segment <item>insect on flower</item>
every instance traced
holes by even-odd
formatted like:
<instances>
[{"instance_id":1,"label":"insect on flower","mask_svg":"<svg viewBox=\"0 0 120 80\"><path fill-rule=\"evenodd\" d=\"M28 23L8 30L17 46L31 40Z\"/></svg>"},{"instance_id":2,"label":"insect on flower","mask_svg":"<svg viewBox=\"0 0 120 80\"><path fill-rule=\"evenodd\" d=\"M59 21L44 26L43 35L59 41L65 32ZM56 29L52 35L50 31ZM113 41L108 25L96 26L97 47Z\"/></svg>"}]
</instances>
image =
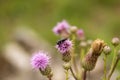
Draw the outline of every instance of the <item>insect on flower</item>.
<instances>
[{"instance_id":1,"label":"insect on flower","mask_svg":"<svg viewBox=\"0 0 120 80\"><path fill-rule=\"evenodd\" d=\"M66 37L65 39L59 40L57 43L57 45L59 45L68 39Z\"/></svg>"},{"instance_id":2,"label":"insect on flower","mask_svg":"<svg viewBox=\"0 0 120 80\"><path fill-rule=\"evenodd\" d=\"M56 48L57 48L59 52L63 54L70 51L72 47L72 41L68 40L70 39L64 38L66 39L63 39L57 42Z\"/></svg>"}]
</instances>

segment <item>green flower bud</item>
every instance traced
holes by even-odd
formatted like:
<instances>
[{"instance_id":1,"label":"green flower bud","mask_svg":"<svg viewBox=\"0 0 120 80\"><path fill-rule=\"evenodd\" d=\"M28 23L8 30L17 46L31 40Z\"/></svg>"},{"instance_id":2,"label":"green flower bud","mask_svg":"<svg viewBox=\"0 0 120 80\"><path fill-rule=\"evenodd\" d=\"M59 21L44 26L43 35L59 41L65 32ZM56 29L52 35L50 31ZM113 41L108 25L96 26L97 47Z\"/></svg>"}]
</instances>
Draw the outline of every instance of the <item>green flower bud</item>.
<instances>
[{"instance_id":1,"label":"green flower bud","mask_svg":"<svg viewBox=\"0 0 120 80\"><path fill-rule=\"evenodd\" d=\"M52 67L48 66L44 69L46 70L43 70L39 69L42 75L47 76L53 75L52 74L51 68Z\"/></svg>"},{"instance_id":2,"label":"green flower bud","mask_svg":"<svg viewBox=\"0 0 120 80\"><path fill-rule=\"evenodd\" d=\"M90 46L91 46L91 45L93 41L91 40L87 40L87 45Z\"/></svg>"},{"instance_id":3,"label":"green flower bud","mask_svg":"<svg viewBox=\"0 0 120 80\"><path fill-rule=\"evenodd\" d=\"M69 52L65 53L62 55L62 60L65 62L69 62L71 60L71 56Z\"/></svg>"},{"instance_id":4,"label":"green flower bud","mask_svg":"<svg viewBox=\"0 0 120 80\"><path fill-rule=\"evenodd\" d=\"M115 47L119 45L120 41L119 38L116 37L112 39L112 43Z\"/></svg>"},{"instance_id":5,"label":"green flower bud","mask_svg":"<svg viewBox=\"0 0 120 80\"><path fill-rule=\"evenodd\" d=\"M71 26L73 27L70 27L70 31L73 33L74 33L79 29L75 26Z\"/></svg>"},{"instance_id":6,"label":"green flower bud","mask_svg":"<svg viewBox=\"0 0 120 80\"><path fill-rule=\"evenodd\" d=\"M107 55L111 52L111 48L109 46L105 46L103 50L104 54Z\"/></svg>"},{"instance_id":7,"label":"green flower bud","mask_svg":"<svg viewBox=\"0 0 120 80\"><path fill-rule=\"evenodd\" d=\"M85 70L90 71L94 69L95 67L98 56L93 55L93 50L91 48L89 51L83 59L82 62L82 66Z\"/></svg>"},{"instance_id":8,"label":"green flower bud","mask_svg":"<svg viewBox=\"0 0 120 80\"><path fill-rule=\"evenodd\" d=\"M87 43L84 41L83 40L80 44L80 47L84 48L87 47Z\"/></svg>"},{"instance_id":9,"label":"green flower bud","mask_svg":"<svg viewBox=\"0 0 120 80\"><path fill-rule=\"evenodd\" d=\"M64 63L63 66L65 70L71 69L69 68L71 67L70 63Z\"/></svg>"}]
</instances>

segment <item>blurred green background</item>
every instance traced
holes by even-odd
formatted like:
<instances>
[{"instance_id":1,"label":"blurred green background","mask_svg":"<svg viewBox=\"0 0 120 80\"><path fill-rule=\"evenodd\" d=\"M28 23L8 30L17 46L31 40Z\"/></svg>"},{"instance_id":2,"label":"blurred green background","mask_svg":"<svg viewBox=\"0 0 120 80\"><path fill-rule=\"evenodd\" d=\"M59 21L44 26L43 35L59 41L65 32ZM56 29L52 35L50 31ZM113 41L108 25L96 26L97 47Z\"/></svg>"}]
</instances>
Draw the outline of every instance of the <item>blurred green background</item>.
<instances>
[{"instance_id":1,"label":"blurred green background","mask_svg":"<svg viewBox=\"0 0 120 80\"><path fill-rule=\"evenodd\" d=\"M120 0L0 0L0 48L7 42L10 40L10 36L12 35L13 31L16 27L29 27L36 31L38 34L44 38L53 45L54 45L58 37L56 37L52 31L52 29L56 24L56 23L65 19L72 25L78 26L80 28L84 29L86 37L89 39L93 39L100 38L104 39L106 43L107 41L109 44L112 38L112 37L117 36L119 37L120 35Z\"/></svg>"}]
</instances>

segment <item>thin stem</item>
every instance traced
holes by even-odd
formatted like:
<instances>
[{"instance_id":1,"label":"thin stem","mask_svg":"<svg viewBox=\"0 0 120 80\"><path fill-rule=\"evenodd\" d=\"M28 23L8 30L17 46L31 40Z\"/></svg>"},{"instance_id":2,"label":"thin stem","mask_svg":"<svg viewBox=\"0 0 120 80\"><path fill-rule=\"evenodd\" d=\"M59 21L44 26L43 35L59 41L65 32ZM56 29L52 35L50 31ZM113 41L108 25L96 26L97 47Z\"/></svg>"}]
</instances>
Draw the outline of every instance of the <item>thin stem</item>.
<instances>
[{"instance_id":1,"label":"thin stem","mask_svg":"<svg viewBox=\"0 0 120 80\"><path fill-rule=\"evenodd\" d=\"M81 49L80 56L80 63L85 55L85 51L82 47Z\"/></svg>"},{"instance_id":2,"label":"thin stem","mask_svg":"<svg viewBox=\"0 0 120 80\"><path fill-rule=\"evenodd\" d=\"M103 80L106 80L106 65L107 59L107 55L105 55L104 58L104 76Z\"/></svg>"},{"instance_id":3,"label":"thin stem","mask_svg":"<svg viewBox=\"0 0 120 80\"><path fill-rule=\"evenodd\" d=\"M52 80L52 77L50 76L48 76L48 80Z\"/></svg>"},{"instance_id":4,"label":"thin stem","mask_svg":"<svg viewBox=\"0 0 120 80\"><path fill-rule=\"evenodd\" d=\"M87 71L85 69L83 72L83 79L81 80L86 80L87 75L86 77L86 75Z\"/></svg>"},{"instance_id":5,"label":"thin stem","mask_svg":"<svg viewBox=\"0 0 120 80\"><path fill-rule=\"evenodd\" d=\"M117 53L116 55L116 48L118 47L114 47L114 53L112 62L108 75L108 80L110 80L110 78L112 74L111 75L115 62Z\"/></svg>"},{"instance_id":6,"label":"thin stem","mask_svg":"<svg viewBox=\"0 0 120 80\"><path fill-rule=\"evenodd\" d=\"M91 80L90 71L88 71L88 76L89 80Z\"/></svg>"},{"instance_id":7,"label":"thin stem","mask_svg":"<svg viewBox=\"0 0 120 80\"><path fill-rule=\"evenodd\" d=\"M116 57L116 46L114 49L114 53L112 62L111 69L115 61Z\"/></svg>"},{"instance_id":8,"label":"thin stem","mask_svg":"<svg viewBox=\"0 0 120 80\"><path fill-rule=\"evenodd\" d=\"M68 74L68 70L66 70L66 80L68 80L69 79Z\"/></svg>"},{"instance_id":9,"label":"thin stem","mask_svg":"<svg viewBox=\"0 0 120 80\"><path fill-rule=\"evenodd\" d=\"M78 80L76 76L71 67L70 66L70 70L75 80Z\"/></svg>"},{"instance_id":10,"label":"thin stem","mask_svg":"<svg viewBox=\"0 0 120 80\"><path fill-rule=\"evenodd\" d=\"M110 70L110 71L108 75L108 80L110 80L111 77L116 67L118 62L119 62L119 58L117 57L115 61L115 62Z\"/></svg>"},{"instance_id":11,"label":"thin stem","mask_svg":"<svg viewBox=\"0 0 120 80\"><path fill-rule=\"evenodd\" d=\"M78 75L78 70L75 58L76 53L75 55L75 47L76 49L75 45L76 43L75 42L75 38L76 40L74 33L72 36L72 40L74 45L73 45L72 58L72 63L75 71Z\"/></svg>"}]
</instances>

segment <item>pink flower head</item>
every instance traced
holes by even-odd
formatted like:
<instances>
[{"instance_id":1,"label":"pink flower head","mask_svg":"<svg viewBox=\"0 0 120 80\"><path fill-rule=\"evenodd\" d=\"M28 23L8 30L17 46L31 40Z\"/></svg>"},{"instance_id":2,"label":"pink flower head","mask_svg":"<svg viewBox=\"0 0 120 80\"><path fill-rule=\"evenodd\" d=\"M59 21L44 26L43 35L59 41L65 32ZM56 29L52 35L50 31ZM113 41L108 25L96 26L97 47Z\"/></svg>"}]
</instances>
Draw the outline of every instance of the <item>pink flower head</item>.
<instances>
[{"instance_id":1,"label":"pink flower head","mask_svg":"<svg viewBox=\"0 0 120 80\"><path fill-rule=\"evenodd\" d=\"M65 54L63 53L69 52L72 48L72 41L71 41L68 39L64 39L59 41L58 42L56 46L56 47L60 53Z\"/></svg>"},{"instance_id":2,"label":"pink flower head","mask_svg":"<svg viewBox=\"0 0 120 80\"><path fill-rule=\"evenodd\" d=\"M40 52L40 51L36 53L35 53L31 59L31 63L33 67L33 68L38 69L44 70L48 65L49 63L49 59L50 59L44 52Z\"/></svg>"},{"instance_id":3,"label":"pink flower head","mask_svg":"<svg viewBox=\"0 0 120 80\"><path fill-rule=\"evenodd\" d=\"M66 20L62 20L64 21L57 23L57 25L53 28L53 32L58 35L62 33L62 32L66 32L67 33L70 26Z\"/></svg>"},{"instance_id":4,"label":"pink flower head","mask_svg":"<svg viewBox=\"0 0 120 80\"><path fill-rule=\"evenodd\" d=\"M78 29L80 30L77 30L76 34L77 34L78 39L80 39L80 40L85 38L84 35L84 31L82 29Z\"/></svg>"}]
</instances>

